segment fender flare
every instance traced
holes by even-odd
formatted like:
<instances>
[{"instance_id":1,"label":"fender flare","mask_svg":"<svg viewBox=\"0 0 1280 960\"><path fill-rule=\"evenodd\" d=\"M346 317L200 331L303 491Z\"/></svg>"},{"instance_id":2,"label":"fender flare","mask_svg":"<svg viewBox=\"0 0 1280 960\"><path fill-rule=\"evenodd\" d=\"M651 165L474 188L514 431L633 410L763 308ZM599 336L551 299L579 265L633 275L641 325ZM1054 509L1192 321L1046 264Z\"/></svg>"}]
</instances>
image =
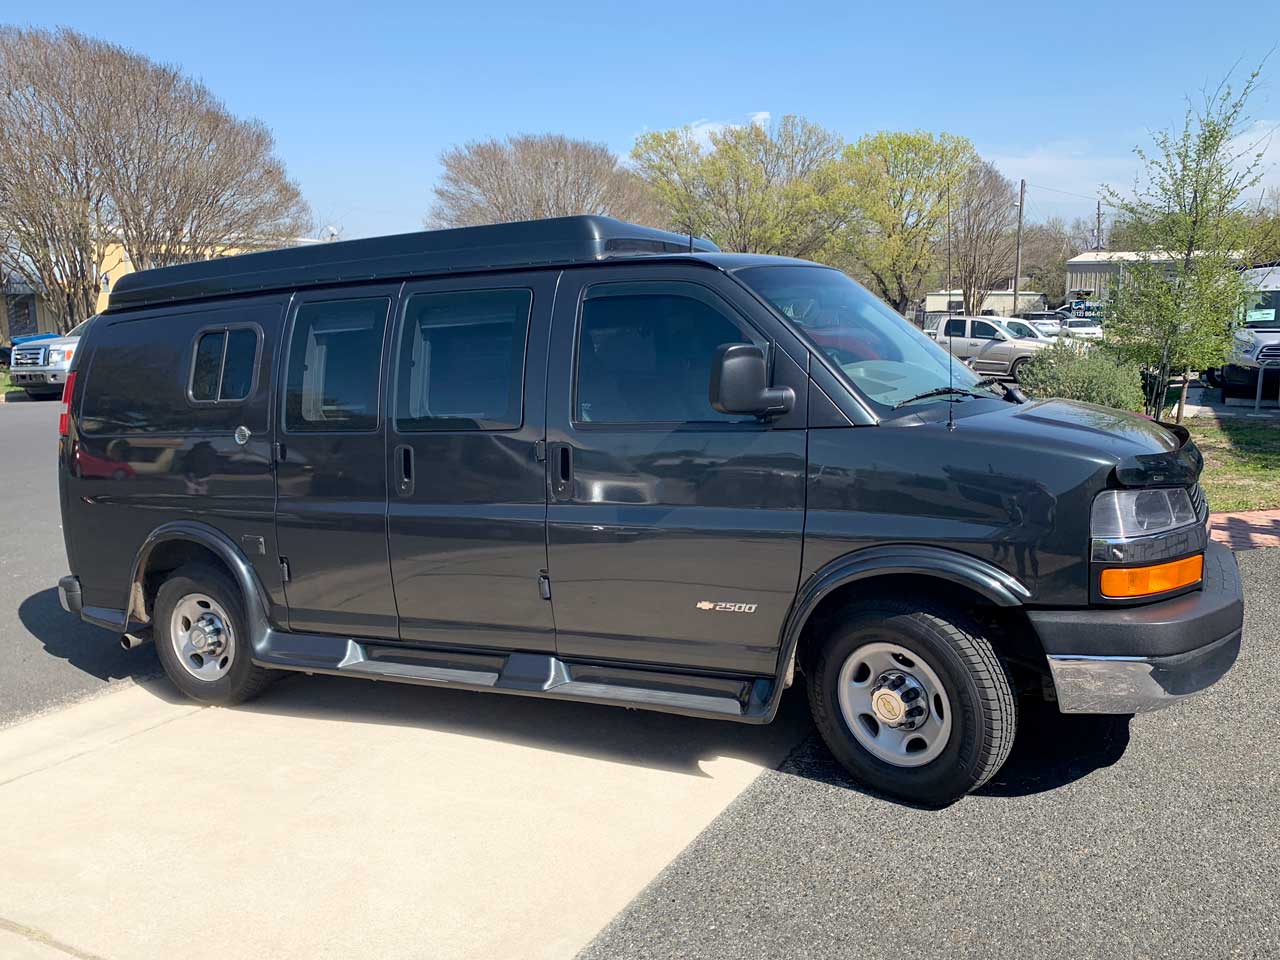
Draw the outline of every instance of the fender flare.
<instances>
[{"instance_id":1,"label":"fender flare","mask_svg":"<svg viewBox=\"0 0 1280 960\"><path fill-rule=\"evenodd\" d=\"M800 637L813 612L832 591L847 584L877 576L897 574L913 574L934 577L964 586L985 597L998 607L1021 607L1031 596L1030 590L1011 574L983 560L954 550L926 545L901 544L869 547L835 558L813 573L800 588L784 622L780 638L780 656L767 716L770 721L776 713L786 679L793 670Z\"/></svg>"},{"instance_id":2,"label":"fender flare","mask_svg":"<svg viewBox=\"0 0 1280 960\"><path fill-rule=\"evenodd\" d=\"M164 524L152 531L137 551L131 571L125 617L127 625L141 599L141 587L151 555L159 544L174 541L189 542L207 548L224 562L241 592L248 621L250 637L255 639L264 636L269 626L268 616L269 606L267 595L254 568L232 540L219 530L198 521L179 520Z\"/></svg>"}]
</instances>

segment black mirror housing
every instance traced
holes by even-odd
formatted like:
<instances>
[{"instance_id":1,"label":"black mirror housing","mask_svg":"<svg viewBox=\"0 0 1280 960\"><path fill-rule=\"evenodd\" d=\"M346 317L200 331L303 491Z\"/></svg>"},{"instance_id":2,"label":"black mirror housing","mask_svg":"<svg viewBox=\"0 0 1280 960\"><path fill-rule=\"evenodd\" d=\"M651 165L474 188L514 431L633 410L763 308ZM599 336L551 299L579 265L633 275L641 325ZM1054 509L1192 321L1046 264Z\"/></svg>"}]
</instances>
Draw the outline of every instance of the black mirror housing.
<instances>
[{"instance_id":1,"label":"black mirror housing","mask_svg":"<svg viewBox=\"0 0 1280 960\"><path fill-rule=\"evenodd\" d=\"M754 344L736 343L719 345L714 355L710 379L709 398L712 407L718 412L726 414L752 415L763 418L780 415L789 412L795 404L795 392L789 387L772 388L768 384L768 367L763 350Z\"/></svg>"}]
</instances>

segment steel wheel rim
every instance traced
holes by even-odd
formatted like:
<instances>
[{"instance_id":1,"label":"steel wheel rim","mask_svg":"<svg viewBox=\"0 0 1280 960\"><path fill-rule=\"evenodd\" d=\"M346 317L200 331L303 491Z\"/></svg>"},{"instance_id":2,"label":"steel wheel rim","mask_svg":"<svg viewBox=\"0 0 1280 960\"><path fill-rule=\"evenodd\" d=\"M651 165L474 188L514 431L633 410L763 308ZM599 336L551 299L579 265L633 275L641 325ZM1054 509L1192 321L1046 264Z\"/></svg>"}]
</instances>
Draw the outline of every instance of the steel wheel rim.
<instances>
[{"instance_id":1,"label":"steel wheel rim","mask_svg":"<svg viewBox=\"0 0 1280 960\"><path fill-rule=\"evenodd\" d=\"M234 662L235 652L235 636L231 620L225 610L216 600L202 593L191 593L182 597L175 606L170 622L170 641L177 660L187 674L203 682L214 682L226 676Z\"/></svg>"},{"instance_id":2,"label":"steel wheel rim","mask_svg":"<svg viewBox=\"0 0 1280 960\"><path fill-rule=\"evenodd\" d=\"M910 768L922 766L937 758L948 744L952 730L952 703L946 688L936 671L916 653L893 642L872 642L859 647L846 658L838 677L838 698L845 725L858 743L874 757L897 767ZM925 715L919 719L893 716L894 707L917 707L921 698L927 698ZM892 682L881 684L886 675L893 677L901 675L908 679L886 697L884 692ZM916 698L904 701L900 690L921 691ZM895 722L916 723L913 728L891 726ZM873 704L873 695L880 699Z\"/></svg>"}]
</instances>

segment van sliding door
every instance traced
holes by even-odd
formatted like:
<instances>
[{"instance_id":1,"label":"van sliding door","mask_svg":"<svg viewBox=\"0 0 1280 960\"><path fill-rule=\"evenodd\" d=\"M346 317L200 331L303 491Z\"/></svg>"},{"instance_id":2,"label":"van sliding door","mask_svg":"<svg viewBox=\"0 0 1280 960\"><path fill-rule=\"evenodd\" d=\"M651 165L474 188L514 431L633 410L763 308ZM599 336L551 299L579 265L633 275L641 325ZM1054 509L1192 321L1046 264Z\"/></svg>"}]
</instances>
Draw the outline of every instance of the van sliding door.
<instances>
[{"instance_id":1,"label":"van sliding door","mask_svg":"<svg viewBox=\"0 0 1280 960\"><path fill-rule=\"evenodd\" d=\"M277 443L277 535L292 630L388 638L397 637L397 616L389 569L386 532L387 499L384 418L380 403L386 348L386 332L399 287L389 285L311 292L294 298L282 368Z\"/></svg>"}]
</instances>

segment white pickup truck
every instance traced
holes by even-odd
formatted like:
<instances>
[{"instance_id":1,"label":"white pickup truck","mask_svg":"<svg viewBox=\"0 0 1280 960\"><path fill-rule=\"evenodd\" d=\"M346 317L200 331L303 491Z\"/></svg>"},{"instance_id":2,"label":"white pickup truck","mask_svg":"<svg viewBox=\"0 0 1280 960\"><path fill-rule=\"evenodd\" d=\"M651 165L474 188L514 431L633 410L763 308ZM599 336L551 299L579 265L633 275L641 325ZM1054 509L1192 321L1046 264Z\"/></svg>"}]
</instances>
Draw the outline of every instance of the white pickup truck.
<instances>
[{"instance_id":1,"label":"white pickup truck","mask_svg":"<svg viewBox=\"0 0 1280 960\"><path fill-rule=\"evenodd\" d=\"M12 349L10 363L10 379L14 385L23 388L30 398L60 397L77 346L82 335L94 318L92 317L74 328L63 337L37 340L17 344Z\"/></svg>"}]
</instances>

